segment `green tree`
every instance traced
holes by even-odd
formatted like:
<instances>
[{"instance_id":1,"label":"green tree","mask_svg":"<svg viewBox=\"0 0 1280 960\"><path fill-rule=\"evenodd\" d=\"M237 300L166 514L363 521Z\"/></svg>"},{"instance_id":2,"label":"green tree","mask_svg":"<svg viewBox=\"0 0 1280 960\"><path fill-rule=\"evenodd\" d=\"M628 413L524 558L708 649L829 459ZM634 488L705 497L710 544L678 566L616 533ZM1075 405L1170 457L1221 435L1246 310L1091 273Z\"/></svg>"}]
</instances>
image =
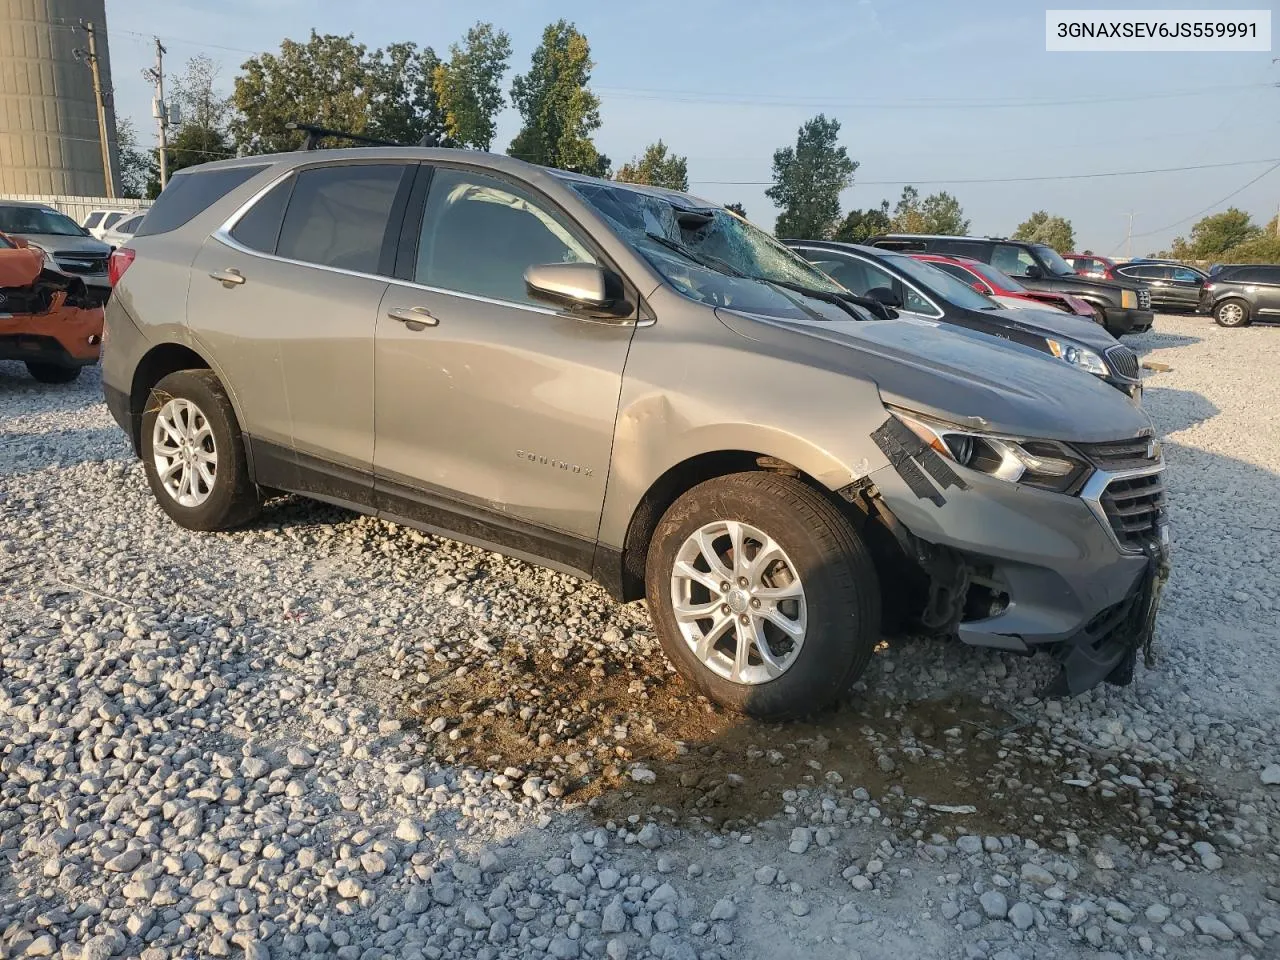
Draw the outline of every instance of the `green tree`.
<instances>
[{"instance_id":1,"label":"green tree","mask_svg":"<svg viewBox=\"0 0 1280 960\"><path fill-rule=\"evenodd\" d=\"M1217 259L1235 246L1256 239L1262 235L1262 229L1256 225L1245 211L1232 207L1224 212L1204 217L1192 227L1189 240L1179 236L1173 241L1172 252L1174 257L1180 259Z\"/></svg>"},{"instance_id":2,"label":"green tree","mask_svg":"<svg viewBox=\"0 0 1280 960\"><path fill-rule=\"evenodd\" d=\"M825 239L830 237L840 216L840 193L852 183L858 163L848 157L846 147L837 145L840 122L820 114L799 127L796 146L777 149L773 157L773 185L764 192L782 210L776 221L775 232L777 236L798 239Z\"/></svg>"},{"instance_id":3,"label":"green tree","mask_svg":"<svg viewBox=\"0 0 1280 960\"><path fill-rule=\"evenodd\" d=\"M396 43L371 52L362 44L356 43L353 36L319 35L313 29L306 43L285 39L278 54L266 53L246 61L235 80L232 101L236 114L229 126L235 146L246 154L298 149L304 134L284 128L289 121L316 123L326 127L402 143L416 143L426 135L440 141L445 138L444 119L430 81L438 59L430 48L419 49L414 43Z\"/></svg>"},{"instance_id":4,"label":"green tree","mask_svg":"<svg viewBox=\"0 0 1280 960\"><path fill-rule=\"evenodd\" d=\"M857 209L851 210L836 229L833 239L844 242L860 243L890 230L892 223L889 211L889 200L884 200L879 207L872 207L865 210Z\"/></svg>"},{"instance_id":5,"label":"green tree","mask_svg":"<svg viewBox=\"0 0 1280 960\"><path fill-rule=\"evenodd\" d=\"M745 208L741 203L734 202L725 205L726 209L735 213L744 219L747 219Z\"/></svg>"},{"instance_id":6,"label":"green tree","mask_svg":"<svg viewBox=\"0 0 1280 960\"><path fill-rule=\"evenodd\" d=\"M894 232L909 233L926 233L924 216L921 207L918 190L913 186L904 186L900 199L894 209L891 225Z\"/></svg>"},{"instance_id":7,"label":"green tree","mask_svg":"<svg viewBox=\"0 0 1280 960\"><path fill-rule=\"evenodd\" d=\"M944 191L940 191L926 197L921 206L928 233L952 235L962 235L968 232L970 221L964 218L961 205L955 197Z\"/></svg>"},{"instance_id":8,"label":"green tree","mask_svg":"<svg viewBox=\"0 0 1280 960\"><path fill-rule=\"evenodd\" d=\"M1280 263L1280 238L1273 232L1263 233L1251 239L1235 245L1223 253L1221 257L1222 262L1239 263L1258 263L1275 264Z\"/></svg>"},{"instance_id":9,"label":"green tree","mask_svg":"<svg viewBox=\"0 0 1280 960\"><path fill-rule=\"evenodd\" d=\"M616 174L616 179L620 181L664 187L674 190L685 191L689 189L687 169L687 158L670 153L662 139L648 146L641 157L622 166Z\"/></svg>"},{"instance_id":10,"label":"green tree","mask_svg":"<svg viewBox=\"0 0 1280 960\"><path fill-rule=\"evenodd\" d=\"M451 44L449 62L437 64L432 73L432 90L444 114L445 133L457 145L486 151L490 149L495 131L496 115L505 103L500 84L507 67L511 51L510 39L505 31L495 29L491 23L478 23L468 31L462 46Z\"/></svg>"},{"instance_id":11,"label":"green tree","mask_svg":"<svg viewBox=\"0 0 1280 960\"><path fill-rule=\"evenodd\" d=\"M1030 242L1046 244L1061 254L1073 250L1075 245L1073 228L1070 221L1060 216L1049 215L1046 210L1037 210L1018 226L1012 236L1016 239Z\"/></svg>"},{"instance_id":12,"label":"green tree","mask_svg":"<svg viewBox=\"0 0 1280 960\"><path fill-rule=\"evenodd\" d=\"M138 199L153 197L157 194L149 192L149 186L153 180L158 180L158 163L155 152L138 149L136 132L131 121L116 114L116 139L118 147L118 160L122 197Z\"/></svg>"},{"instance_id":13,"label":"green tree","mask_svg":"<svg viewBox=\"0 0 1280 960\"><path fill-rule=\"evenodd\" d=\"M170 174L190 166L234 156L235 152L230 142L227 127L231 112L230 99L216 92L216 81L221 67L210 58L202 54L188 60L186 71L173 80L169 99L171 124L167 142L167 167ZM152 189L154 195L159 192L158 169Z\"/></svg>"},{"instance_id":14,"label":"green tree","mask_svg":"<svg viewBox=\"0 0 1280 960\"><path fill-rule=\"evenodd\" d=\"M599 99L588 87L592 64L588 40L569 22L562 20L545 27L540 45L533 54L529 72L514 77L510 98L522 116L523 125L508 149L508 154L539 164L599 176L608 174L609 161L597 151L589 135L600 126Z\"/></svg>"},{"instance_id":15,"label":"green tree","mask_svg":"<svg viewBox=\"0 0 1280 960\"><path fill-rule=\"evenodd\" d=\"M894 210L892 228L895 232L960 235L968 231L970 223L964 218L961 205L955 197L944 191L932 194L921 200L917 188L906 185Z\"/></svg>"}]
</instances>

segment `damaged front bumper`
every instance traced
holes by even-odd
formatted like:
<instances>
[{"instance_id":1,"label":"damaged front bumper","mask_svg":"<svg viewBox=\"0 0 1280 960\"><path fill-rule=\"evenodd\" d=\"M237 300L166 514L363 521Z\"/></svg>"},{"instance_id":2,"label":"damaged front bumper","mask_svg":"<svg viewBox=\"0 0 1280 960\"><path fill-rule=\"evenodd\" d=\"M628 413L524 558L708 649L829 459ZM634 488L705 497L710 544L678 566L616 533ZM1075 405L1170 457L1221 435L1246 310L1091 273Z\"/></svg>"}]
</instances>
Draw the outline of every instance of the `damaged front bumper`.
<instances>
[{"instance_id":1,"label":"damaged front bumper","mask_svg":"<svg viewBox=\"0 0 1280 960\"><path fill-rule=\"evenodd\" d=\"M1098 470L1096 483L1080 497L1051 493L964 469L958 485L935 483L926 457L917 471L890 464L869 476L909 555L930 577L930 596L923 619L928 627L956 635L967 644L1024 653L1049 652L1063 667L1046 691L1046 695L1076 695L1104 681L1127 683L1137 651L1150 648L1161 592L1169 571L1168 531L1161 520L1158 535L1140 544L1124 538L1109 523L1100 501L1115 475ZM1158 479L1161 463L1145 473Z\"/></svg>"}]
</instances>

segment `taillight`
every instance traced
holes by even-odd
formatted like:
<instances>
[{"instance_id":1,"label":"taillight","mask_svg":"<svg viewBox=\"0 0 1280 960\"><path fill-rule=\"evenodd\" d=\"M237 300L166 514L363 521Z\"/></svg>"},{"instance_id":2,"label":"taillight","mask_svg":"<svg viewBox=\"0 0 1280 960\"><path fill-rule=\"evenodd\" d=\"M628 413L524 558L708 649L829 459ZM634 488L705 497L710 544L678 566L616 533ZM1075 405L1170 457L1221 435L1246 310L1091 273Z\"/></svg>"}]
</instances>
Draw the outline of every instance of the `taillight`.
<instances>
[{"instance_id":1,"label":"taillight","mask_svg":"<svg viewBox=\"0 0 1280 960\"><path fill-rule=\"evenodd\" d=\"M116 286L136 257L136 251L129 248L117 248L110 255L108 266L108 276L111 287Z\"/></svg>"}]
</instances>

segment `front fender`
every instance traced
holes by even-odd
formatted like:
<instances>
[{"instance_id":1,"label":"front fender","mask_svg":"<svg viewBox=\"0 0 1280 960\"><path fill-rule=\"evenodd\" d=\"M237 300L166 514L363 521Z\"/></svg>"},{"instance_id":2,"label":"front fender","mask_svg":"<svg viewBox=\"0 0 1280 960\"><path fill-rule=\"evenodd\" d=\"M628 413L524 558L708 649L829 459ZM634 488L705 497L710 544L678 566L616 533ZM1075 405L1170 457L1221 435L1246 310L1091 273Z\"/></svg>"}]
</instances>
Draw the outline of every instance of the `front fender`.
<instances>
[{"instance_id":1,"label":"front fender","mask_svg":"<svg viewBox=\"0 0 1280 960\"><path fill-rule=\"evenodd\" d=\"M632 345L623 382L599 539L607 547L622 548L634 512L653 483L677 465L704 454L739 451L776 458L792 465L834 491L888 463L870 436L887 417L876 386L866 379L781 356L761 353L759 345L731 333L707 311L703 336L690 337L690 326L661 323L638 331Z\"/></svg>"}]
</instances>

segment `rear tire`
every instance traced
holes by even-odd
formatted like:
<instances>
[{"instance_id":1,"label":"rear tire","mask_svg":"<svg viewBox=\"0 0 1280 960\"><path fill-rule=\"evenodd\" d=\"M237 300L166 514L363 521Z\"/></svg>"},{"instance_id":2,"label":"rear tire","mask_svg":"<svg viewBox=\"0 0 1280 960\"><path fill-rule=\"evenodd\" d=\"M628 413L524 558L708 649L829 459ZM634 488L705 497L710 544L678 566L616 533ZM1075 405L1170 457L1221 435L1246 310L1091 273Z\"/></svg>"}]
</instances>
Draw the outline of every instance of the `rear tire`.
<instances>
[{"instance_id":1,"label":"rear tire","mask_svg":"<svg viewBox=\"0 0 1280 960\"><path fill-rule=\"evenodd\" d=\"M39 382L49 384L63 384L73 382L79 377L82 368L78 366L71 367L33 361L26 361L25 366L32 377Z\"/></svg>"},{"instance_id":2,"label":"rear tire","mask_svg":"<svg viewBox=\"0 0 1280 960\"><path fill-rule=\"evenodd\" d=\"M666 511L655 532L646 561L646 591L651 615L667 657L688 681L709 698L731 710L775 721L810 714L832 703L865 671L880 636L880 587L870 553L848 520L826 499L796 478L754 471L711 479L687 491ZM715 554L720 566L711 566L706 550Z\"/></svg>"},{"instance_id":3,"label":"rear tire","mask_svg":"<svg viewBox=\"0 0 1280 960\"><path fill-rule=\"evenodd\" d=\"M1214 306L1213 316L1218 325L1229 328L1247 327L1251 322L1251 313L1249 304L1244 300L1236 298L1229 298Z\"/></svg>"},{"instance_id":4,"label":"rear tire","mask_svg":"<svg viewBox=\"0 0 1280 960\"><path fill-rule=\"evenodd\" d=\"M228 530L254 519L261 507L259 492L249 475L242 435L226 390L212 371L196 369L175 372L163 378L149 393L142 420L141 455L151 488L161 508L182 527L200 531Z\"/></svg>"}]
</instances>

